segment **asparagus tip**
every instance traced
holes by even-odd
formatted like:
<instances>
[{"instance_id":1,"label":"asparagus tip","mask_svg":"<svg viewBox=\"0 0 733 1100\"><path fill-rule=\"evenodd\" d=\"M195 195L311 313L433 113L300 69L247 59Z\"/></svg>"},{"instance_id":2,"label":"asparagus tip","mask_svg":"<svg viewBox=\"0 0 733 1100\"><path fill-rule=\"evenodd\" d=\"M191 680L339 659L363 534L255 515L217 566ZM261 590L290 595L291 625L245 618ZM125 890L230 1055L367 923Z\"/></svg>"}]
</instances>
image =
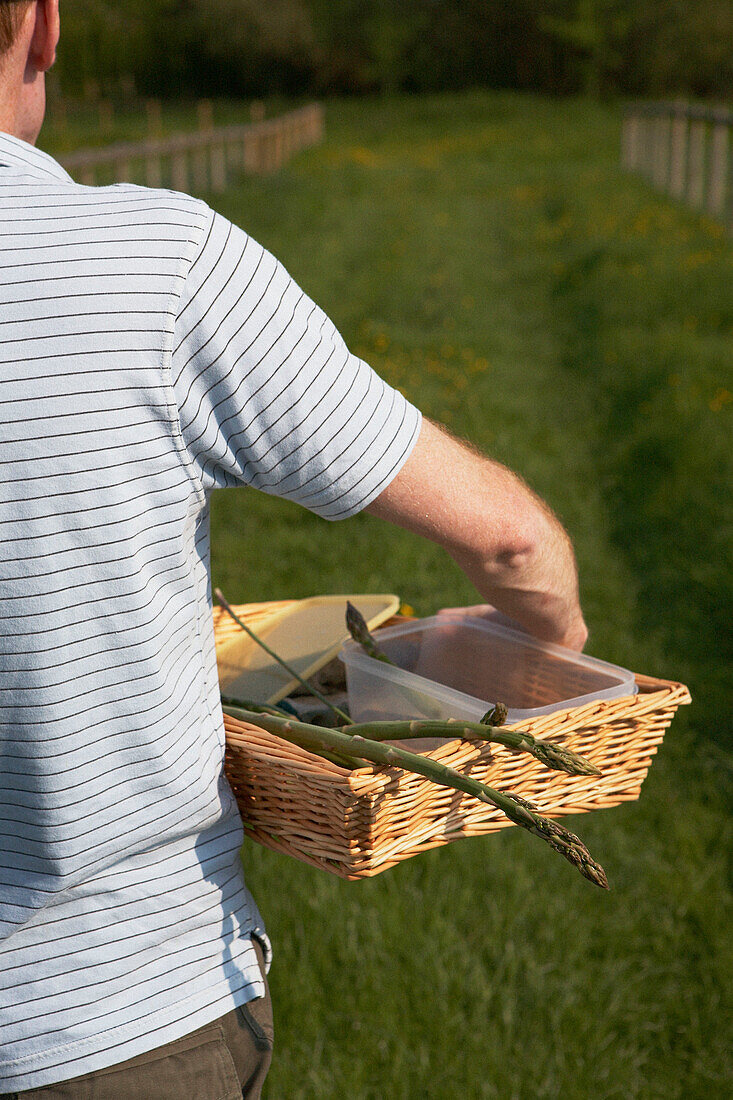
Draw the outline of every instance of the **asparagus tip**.
<instances>
[{"instance_id":1,"label":"asparagus tip","mask_svg":"<svg viewBox=\"0 0 733 1100\"><path fill-rule=\"evenodd\" d=\"M607 878L603 867L594 859L581 839L555 821L541 816L534 804L518 795L506 791L501 793L512 801L532 823L526 825L524 821L513 819L519 824L525 824L526 828L545 839L549 845L575 867L589 881L603 889L609 889Z\"/></svg>"},{"instance_id":2,"label":"asparagus tip","mask_svg":"<svg viewBox=\"0 0 733 1100\"><path fill-rule=\"evenodd\" d=\"M486 712L480 720L480 724L485 725L490 725L495 727L499 727L505 723L508 713L508 708L504 703L498 702Z\"/></svg>"},{"instance_id":3,"label":"asparagus tip","mask_svg":"<svg viewBox=\"0 0 733 1100\"><path fill-rule=\"evenodd\" d=\"M534 745L535 755L546 766L556 770L560 770L572 775L599 776L603 773L593 764L584 757L566 747L553 742L546 742L536 739Z\"/></svg>"},{"instance_id":4,"label":"asparagus tip","mask_svg":"<svg viewBox=\"0 0 733 1100\"><path fill-rule=\"evenodd\" d=\"M378 647L363 616L353 604L347 600L346 613L346 626L353 640L358 643L371 658L390 664L394 664Z\"/></svg>"}]
</instances>

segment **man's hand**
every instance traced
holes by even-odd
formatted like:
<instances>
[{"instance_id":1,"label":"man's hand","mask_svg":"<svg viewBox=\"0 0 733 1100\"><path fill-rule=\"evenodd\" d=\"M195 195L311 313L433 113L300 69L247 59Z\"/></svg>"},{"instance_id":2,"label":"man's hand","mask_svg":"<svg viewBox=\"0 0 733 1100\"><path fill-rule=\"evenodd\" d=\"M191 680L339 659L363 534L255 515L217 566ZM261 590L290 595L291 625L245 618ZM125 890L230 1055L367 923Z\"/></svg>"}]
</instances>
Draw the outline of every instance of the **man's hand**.
<instances>
[{"instance_id":1,"label":"man's hand","mask_svg":"<svg viewBox=\"0 0 733 1100\"><path fill-rule=\"evenodd\" d=\"M443 616L447 618L458 615L472 615L526 634L528 630L516 620L500 612L490 604L479 604L466 607L445 608L437 610L437 617ZM577 644L570 644L566 641L557 644L561 644L568 648L581 651L587 639L587 630L581 618L580 629L576 640Z\"/></svg>"},{"instance_id":2,"label":"man's hand","mask_svg":"<svg viewBox=\"0 0 733 1100\"><path fill-rule=\"evenodd\" d=\"M588 636L579 603L576 563L570 540L556 517L519 477L500 464L486 458L425 418L418 442L399 474L367 510L371 513L443 545L489 604L535 637L581 651Z\"/></svg>"}]
</instances>

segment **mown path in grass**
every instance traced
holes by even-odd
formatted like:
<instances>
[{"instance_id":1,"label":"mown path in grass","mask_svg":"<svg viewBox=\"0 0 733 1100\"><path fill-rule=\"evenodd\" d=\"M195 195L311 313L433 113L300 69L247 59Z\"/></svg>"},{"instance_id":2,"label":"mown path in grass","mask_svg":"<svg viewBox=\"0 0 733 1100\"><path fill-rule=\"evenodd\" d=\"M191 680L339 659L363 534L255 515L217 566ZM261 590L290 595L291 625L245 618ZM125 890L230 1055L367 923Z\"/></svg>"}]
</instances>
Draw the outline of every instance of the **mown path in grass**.
<instances>
[{"instance_id":1,"label":"mown path in grass","mask_svg":"<svg viewBox=\"0 0 733 1100\"><path fill-rule=\"evenodd\" d=\"M726 660L730 660L731 578L729 512L733 321L731 246L718 227L661 199L619 170L617 113L586 105L479 93L464 96L331 106L327 141L273 180L247 180L215 203L274 252L339 325L348 342L428 413L523 474L560 514L576 544L592 653L640 671L688 682L695 702L676 718L637 803L570 821L607 869L612 890L601 895L534 839L516 830L435 850L368 882L348 884L247 843L244 863L276 947L271 981L277 1016L278 1049L266 1094L269 1100L297 1098L556 1098L691 1098L723 1094L731 1073L729 895L730 730L726 731ZM439 550L364 516L331 526L283 502L235 489L215 494L212 519L213 575L233 602L360 590L397 592L421 614L475 600L475 593Z\"/></svg>"}]
</instances>

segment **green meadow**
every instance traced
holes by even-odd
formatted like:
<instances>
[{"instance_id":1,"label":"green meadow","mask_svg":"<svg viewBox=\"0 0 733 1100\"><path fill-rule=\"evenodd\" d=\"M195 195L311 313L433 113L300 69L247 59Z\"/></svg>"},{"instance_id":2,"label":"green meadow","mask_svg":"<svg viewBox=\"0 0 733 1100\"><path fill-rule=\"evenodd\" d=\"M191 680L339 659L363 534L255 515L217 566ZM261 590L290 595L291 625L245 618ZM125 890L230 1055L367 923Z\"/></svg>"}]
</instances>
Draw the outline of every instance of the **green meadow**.
<instances>
[{"instance_id":1,"label":"green meadow","mask_svg":"<svg viewBox=\"0 0 733 1100\"><path fill-rule=\"evenodd\" d=\"M619 168L620 110L583 103L479 92L462 95L329 104L325 145L301 155L275 178L243 180L212 203L275 253L339 326L349 345L431 416L523 475L560 515L576 546L591 654L642 672L688 683L694 704L678 711L636 803L567 820L607 870L611 890L597 891L543 845L518 829L445 846L365 882L347 883L247 842L242 855L276 950L270 977L276 1014L277 1051L266 1090L267 1100L417 1100L527 1100L685 1100L729 1094L731 1078L731 766L730 693L732 580L730 506L733 399L733 249L721 226L666 200ZM233 603L337 592L396 592L421 615L478 600L474 591L441 550L365 515L331 525L285 502L242 489L215 493L212 509L213 578Z\"/></svg>"}]
</instances>

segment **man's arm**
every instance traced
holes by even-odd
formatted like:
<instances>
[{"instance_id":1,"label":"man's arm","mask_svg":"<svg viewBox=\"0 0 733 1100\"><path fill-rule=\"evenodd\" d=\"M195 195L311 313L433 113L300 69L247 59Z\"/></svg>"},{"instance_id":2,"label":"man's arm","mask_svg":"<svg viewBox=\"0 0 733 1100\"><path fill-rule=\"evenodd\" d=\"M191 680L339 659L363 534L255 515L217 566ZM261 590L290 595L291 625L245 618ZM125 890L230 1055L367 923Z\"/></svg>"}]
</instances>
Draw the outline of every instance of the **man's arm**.
<instances>
[{"instance_id":1,"label":"man's arm","mask_svg":"<svg viewBox=\"0 0 733 1100\"><path fill-rule=\"evenodd\" d=\"M368 506L367 511L438 543L445 548L487 601L537 637L581 651L588 635L579 604L577 572L572 546L564 529L546 504L516 475L502 465L484 457L427 419L423 419L420 436L408 460L389 486Z\"/></svg>"}]
</instances>

